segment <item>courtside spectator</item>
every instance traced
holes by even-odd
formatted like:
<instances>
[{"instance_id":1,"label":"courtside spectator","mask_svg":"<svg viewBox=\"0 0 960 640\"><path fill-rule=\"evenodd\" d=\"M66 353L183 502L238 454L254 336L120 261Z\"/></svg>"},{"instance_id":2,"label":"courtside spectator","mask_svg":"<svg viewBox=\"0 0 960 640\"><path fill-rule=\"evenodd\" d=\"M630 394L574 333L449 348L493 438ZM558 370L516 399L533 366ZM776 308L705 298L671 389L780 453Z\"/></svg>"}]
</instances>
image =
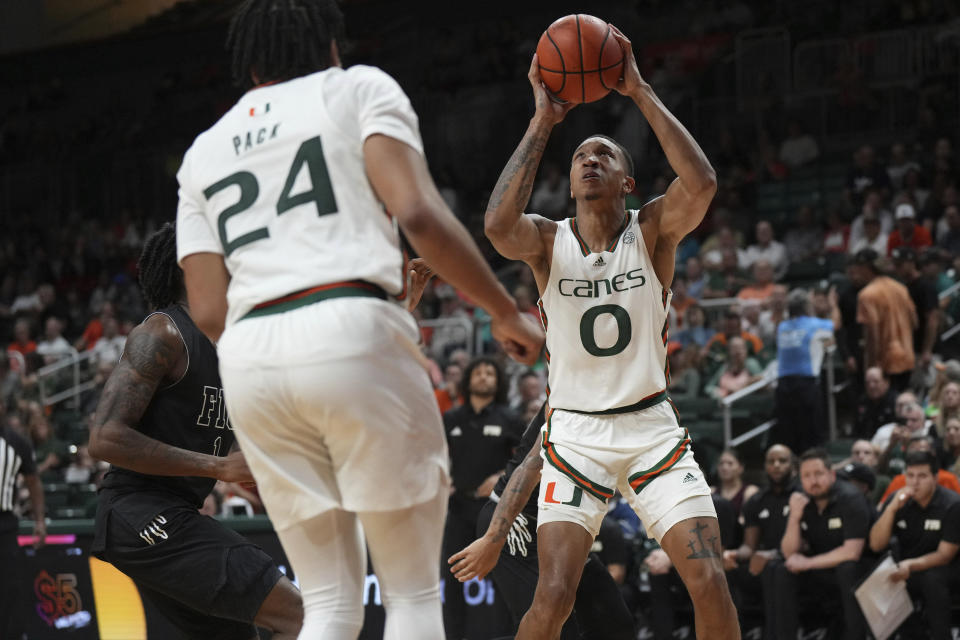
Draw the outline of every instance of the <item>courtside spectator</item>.
<instances>
[{"instance_id":1,"label":"courtside spectator","mask_svg":"<svg viewBox=\"0 0 960 640\"><path fill-rule=\"evenodd\" d=\"M895 406L896 394L890 387L889 380L880 367L870 367L864 375L864 392L858 401L853 436L860 438L872 439L878 428L894 421L895 417Z\"/></svg>"}]
</instances>

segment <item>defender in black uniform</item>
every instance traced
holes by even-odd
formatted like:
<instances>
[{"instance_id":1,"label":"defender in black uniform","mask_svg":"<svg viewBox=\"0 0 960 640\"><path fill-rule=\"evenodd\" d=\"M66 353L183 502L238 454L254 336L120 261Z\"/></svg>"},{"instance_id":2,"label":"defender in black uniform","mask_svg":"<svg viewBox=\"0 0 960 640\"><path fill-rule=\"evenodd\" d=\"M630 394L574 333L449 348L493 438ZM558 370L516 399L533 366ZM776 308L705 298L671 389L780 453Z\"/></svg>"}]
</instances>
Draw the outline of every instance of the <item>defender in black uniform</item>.
<instances>
[{"instance_id":1,"label":"defender in black uniform","mask_svg":"<svg viewBox=\"0 0 960 640\"><path fill-rule=\"evenodd\" d=\"M217 481L253 482L241 451L231 451L235 437L225 411L215 348L194 324L188 313L182 273L176 263L175 228L169 222L146 241L138 266L142 291L153 313L130 333L121 360L107 381L90 429L90 455L113 463L101 487L92 552L132 578L140 590L188 638L244 640L258 637L254 624L272 630L274 640L296 638L303 616L299 592L261 549L198 510Z\"/></svg>"},{"instance_id":2,"label":"defender in black uniform","mask_svg":"<svg viewBox=\"0 0 960 640\"><path fill-rule=\"evenodd\" d=\"M542 462L539 438L545 419L545 404L525 431L520 443L494 488L490 498L481 510L478 518L477 533L481 537L448 559L452 573L462 582L490 574L517 624L532 604L539 575L537 544L538 485ZM562 629L561 640L633 640L635 636L633 620L616 583L596 554L590 553L577 589L574 610Z\"/></svg>"}]
</instances>

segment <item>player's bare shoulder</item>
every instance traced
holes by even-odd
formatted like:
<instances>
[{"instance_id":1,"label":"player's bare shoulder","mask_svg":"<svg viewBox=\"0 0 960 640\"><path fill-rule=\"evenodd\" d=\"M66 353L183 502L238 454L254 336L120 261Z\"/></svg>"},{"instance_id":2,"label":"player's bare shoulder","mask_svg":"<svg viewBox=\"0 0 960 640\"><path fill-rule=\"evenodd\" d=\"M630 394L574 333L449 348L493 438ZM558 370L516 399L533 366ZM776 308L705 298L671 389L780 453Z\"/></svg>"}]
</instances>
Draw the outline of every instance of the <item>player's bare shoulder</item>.
<instances>
[{"instance_id":1,"label":"player's bare shoulder","mask_svg":"<svg viewBox=\"0 0 960 640\"><path fill-rule=\"evenodd\" d=\"M660 233L660 224L663 216L664 204L664 197L660 196L651 200L645 204L638 210L637 221L643 235L648 252L653 255Z\"/></svg>"},{"instance_id":2,"label":"player's bare shoulder","mask_svg":"<svg viewBox=\"0 0 960 640\"><path fill-rule=\"evenodd\" d=\"M162 383L171 383L181 378L187 366L188 355L184 339L172 318L163 312L152 314L130 332L124 350L123 359L127 360L129 365L143 376L156 379Z\"/></svg>"}]
</instances>

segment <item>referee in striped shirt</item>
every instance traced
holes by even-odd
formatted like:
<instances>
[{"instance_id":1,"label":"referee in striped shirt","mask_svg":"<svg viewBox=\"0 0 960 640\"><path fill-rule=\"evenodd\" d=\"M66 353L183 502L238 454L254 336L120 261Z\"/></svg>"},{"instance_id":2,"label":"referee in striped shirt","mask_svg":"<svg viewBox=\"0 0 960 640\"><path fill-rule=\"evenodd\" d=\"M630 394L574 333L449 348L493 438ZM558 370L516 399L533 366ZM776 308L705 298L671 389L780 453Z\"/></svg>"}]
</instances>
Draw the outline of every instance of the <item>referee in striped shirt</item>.
<instances>
[{"instance_id":1,"label":"referee in striped shirt","mask_svg":"<svg viewBox=\"0 0 960 640\"><path fill-rule=\"evenodd\" d=\"M0 567L5 568L0 574L0 638L21 638L23 634L20 597L22 590L20 576L20 557L17 539L18 519L14 511L17 495L16 484L18 475L22 475L30 495L35 521L34 534L37 538L37 544L42 546L46 537L44 497L42 485L37 473L33 450L29 442L7 424L5 408L0 402Z\"/></svg>"}]
</instances>

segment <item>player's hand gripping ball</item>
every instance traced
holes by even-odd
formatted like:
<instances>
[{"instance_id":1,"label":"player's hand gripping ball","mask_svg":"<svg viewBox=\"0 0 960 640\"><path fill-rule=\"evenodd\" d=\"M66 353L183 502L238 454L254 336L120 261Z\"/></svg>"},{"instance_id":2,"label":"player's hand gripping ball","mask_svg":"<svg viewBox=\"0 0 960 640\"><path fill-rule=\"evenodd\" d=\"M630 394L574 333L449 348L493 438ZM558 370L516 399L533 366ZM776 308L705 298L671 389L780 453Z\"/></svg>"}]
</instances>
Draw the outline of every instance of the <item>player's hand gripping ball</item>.
<instances>
[{"instance_id":1,"label":"player's hand gripping ball","mask_svg":"<svg viewBox=\"0 0 960 640\"><path fill-rule=\"evenodd\" d=\"M608 23L593 16L582 14L564 16L552 23L542 35L537 47L537 53L540 76L548 91L558 100L574 103L592 102L601 99L616 86L623 72L624 55Z\"/></svg>"}]
</instances>

